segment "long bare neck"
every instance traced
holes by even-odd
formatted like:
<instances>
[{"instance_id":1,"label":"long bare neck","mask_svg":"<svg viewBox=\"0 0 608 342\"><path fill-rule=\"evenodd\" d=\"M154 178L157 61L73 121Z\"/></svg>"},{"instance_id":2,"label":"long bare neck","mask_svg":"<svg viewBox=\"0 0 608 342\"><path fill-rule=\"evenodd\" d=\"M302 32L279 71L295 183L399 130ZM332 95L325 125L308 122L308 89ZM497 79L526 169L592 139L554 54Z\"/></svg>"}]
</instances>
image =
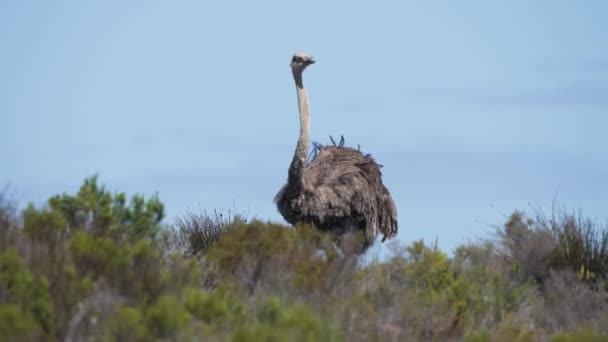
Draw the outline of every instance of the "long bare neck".
<instances>
[{"instance_id":1,"label":"long bare neck","mask_svg":"<svg viewBox=\"0 0 608 342\"><path fill-rule=\"evenodd\" d=\"M306 90L303 85L302 78L302 72L294 70L293 72L294 80L296 85L298 105L300 121L300 132L295 152L289 169L288 178L288 184L289 184L301 190L304 186L304 174L306 166L306 162L310 136L310 109L308 96Z\"/></svg>"}]
</instances>

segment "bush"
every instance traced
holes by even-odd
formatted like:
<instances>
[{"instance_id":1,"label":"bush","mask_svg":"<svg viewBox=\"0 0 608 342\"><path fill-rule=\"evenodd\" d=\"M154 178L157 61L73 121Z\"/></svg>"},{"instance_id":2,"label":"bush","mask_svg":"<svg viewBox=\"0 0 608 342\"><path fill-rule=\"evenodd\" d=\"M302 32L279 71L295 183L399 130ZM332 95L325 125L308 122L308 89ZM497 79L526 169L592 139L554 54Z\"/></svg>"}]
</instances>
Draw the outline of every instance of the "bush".
<instances>
[{"instance_id":1,"label":"bush","mask_svg":"<svg viewBox=\"0 0 608 342\"><path fill-rule=\"evenodd\" d=\"M538 308L539 311L537 320L540 326L552 331L565 330L572 330L582 326L588 326L598 329L608 321L608 292L594 290L587 282L583 281L573 272L569 270L564 270L560 271L551 271L550 277L546 281L542 291L543 299L542 307Z\"/></svg>"},{"instance_id":2,"label":"bush","mask_svg":"<svg viewBox=\"0 0 608 342\"><path fill-rule=\"evenodd\" d=\"M146 341L147 330L144 317L138 308L122 306L117 308L113 314L113 318L107 323L107 330L108 330L102 340L107 342L114 341Z\"/></svg>"},{"instance_id":3,"label":"bush","mask_svg":"<svg viewBox=\"0 0 608 342\"><path fill-rule=\"evenodd\" d=\"M185 306L189 313L197 319L211 327L222 330L229 327L242 323L245 318L245 306L238 298L228 291L216 290L209 292L193 288L185 291L184 298Z\"/></svg>"},{"instance_id":4,"label":"bush","mask_svg":"<svg viewBox=\"0 0 608 342\"><path fill-rule=\"evenodd\" d=\"M0 336L9 340L35 341L40 334L40 328L34 320L31 314L25 313L18 305L6 304L0 304Z\"/></svg>"},{"instance_id":5,"label":"bush","mask_svg":"<svg viewBox=\"0 0 608 342\"><path fill-rule=\"evenodd\" d=\"M162 338L172 336L178 333L180 330L185 328L191 317L187 311L175 297L164 295L159 297L157 301L145 310L145 318L148 329L153 336Z\"/></svg>"},{"instance_id":6,"label":"bush","mask_svg":"<svg viewBox=\"0 0 608 342\"><path fill-rule=\"evenodd\" d=\"M9 249L0 254L0 314L3 318L1 328L4 336L38 336L48 338L54 336L55 330L52 305L48 283L45 278L33 275L26 267L24 262L15 250Z\"/></svg>"},{"instance_id":7,"label":"bush","mask_svg":"<svg viewBox=\"0 0 608 342\"><path fill-rule=\"evenodd\" d=\"M356 264L356 258L351 255L340 255L329 237L306 225L291 229L279 225L255 221L249 224L238 224L223 234L215 245L211 247L207 255L206 261L213 265L218 279L235 283L242 291L251 295L260 290L264 292L287 291L295 295L302 294L313 295L326 294L337 288L338 283L345 279Z\"/></svg>"},{"instance_id":8,"label":"bush","mask_svg":"<svg viewBox=\"0 0 608 342\"><path fill-rule=\"evenodd\" d=\"M593 283L599 280L606 280L608 269L608 227L599 227L593 222L583 218L580 214L560 213L554 214L552 219L546 219L541 212L537 210L535 219L527 218L521 213L517 212L513 214L502 230L498 233L500 242L503 248L501 253L512 262L513 269L524 281L531 278L541 285L550 276L550 270L570 270L578 273L580 279Z\"/></svg>"},{"instance_id":9,"label":"bush","mask_svg":"<svg viewBox=\"0 0 608 342\"><path fill-rule=\"evenodd\" d=\"M557 269L569 269L579 274L579 278L591 282L608 279L608 226L600 227L590 220L584 218L580 215L564 213L559 220L553 219L549 221L542 219L538 221L544 226L549 225L557 241L557 248L553 251L550 261L550 267Z\"/></svg>"},{"instance_id":10,"label":"bush","mask_svg":"<svg viewBox=\"0 0 608 342\"><path fill-rule=\"evenodd\" d=\"M304 305L293 305L282 302L278 298L270 297L261 307L257 313L257 323L239 328L233 335L231 340L236 342L259 341L338 341L342 340L337 330L325 321L323 321L319 315Z\"/></svg>"},{"instance_id":11,"label":"bush","mask_svg":"<svg viewBox=\"0 0 608 342\"><path fill-rule=\"evenodd\" d=\"M608 293L606 286L606 228L573 214L555 215L551 219L515 212L494 239L463 244L451 256L419 240L406 246L392 245L393 254L382 260L362 261L349 245L357 239L334 241L331 236L306 225L291 227L257 221L247 223L237 215L185 213L170 230L162 226L163 206L157 197L133 196L129 202L123 193L110 193L91 176L76 194L54 196L41 209L30 205L20 212L0 196L0 329L3 339L20 341L93 340L111 341L268 340L306 341L461 340L473 341L602 340L608 332Z\"/></svg>"},{"instance_id":12,"label":"bush","mask_svg":"<svg viewBox=\"0 0 608 342\"><path fill-rule=\"evenodd\" d=\"M97 184L98 177L94 176L86 179L78 192L75 196L66 194L51 197L48 202L51 210L60 214L67 222L63 225L69 227L70 232L83 230L95 236L110 235L117 239L124 239L132 241L144 238L154 239L160 228L160 224L164 216L164 204L155 196L147 200L141 195L134 195L127 206L126 194L118 193L113 195L103 186Z\"/></svg>"},{"instance_id":13,"label":"bush","mask_svg":"<svg viewBox=\"0 0 608 342\"><path fill-rule=\"evenodd\" d=\"M10 197L8 193L8 187L1 191L0 192L0 250L4 250L10 247L17 245L18 231L18 218L16 205Z\"/></svg>"},{"instance_id":14,"label":"bush","mask_svg":"<svg viewBox=\"0 0 608 342\"><path fill-rule=\"evenodd\" d=\"M197 214L190 212L176 218L175 223L172 227L173 234L177 246L188 255L196 255L205 254L210 247L219 240L220 234L225 230L235 225L247 222L243 215L228 213L225 217L222 212L216 210L211 213L202 211Z\"/></svg>"},{"instance_id":15,"label":"bush","mask_svg":"<svg viewBox=\"0 0 608 342\"><path fill-rule=\"evenodd\" d=\"M598 334L592 331L579 331L581 332L567 333L561 333L555 336L551 340L551 342L608 342L608 335L604 334Z\"/></svg>"}]
</instances>

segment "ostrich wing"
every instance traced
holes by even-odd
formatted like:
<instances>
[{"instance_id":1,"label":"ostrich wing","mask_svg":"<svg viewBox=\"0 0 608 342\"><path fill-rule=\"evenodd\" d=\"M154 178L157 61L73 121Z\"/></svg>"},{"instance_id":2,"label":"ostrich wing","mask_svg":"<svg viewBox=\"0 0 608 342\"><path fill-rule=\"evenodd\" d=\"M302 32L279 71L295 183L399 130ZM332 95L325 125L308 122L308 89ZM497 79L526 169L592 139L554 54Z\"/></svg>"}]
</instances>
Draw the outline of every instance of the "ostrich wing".
<instances>
[{"instance_id":1,"label":"ostrich wing","mask_svg":"<svg viewBox=\"0 0 608 342\"><path fill-rule=\"evenodd\" d=\"M396 210L390 194L382 182L380 167L370 155L363 155L360 151L347 147L327 146L320 149L316 157L309 165L306 170L305 177L309 192L307 208L311 210L310 214L320 218L316 224L331 230L330 226L338 221L347 219L360 228L365 228L367 239L373 241L379 230L383 233L384 239L393 237L397 231Z\"/></svg>"}]
</instances>

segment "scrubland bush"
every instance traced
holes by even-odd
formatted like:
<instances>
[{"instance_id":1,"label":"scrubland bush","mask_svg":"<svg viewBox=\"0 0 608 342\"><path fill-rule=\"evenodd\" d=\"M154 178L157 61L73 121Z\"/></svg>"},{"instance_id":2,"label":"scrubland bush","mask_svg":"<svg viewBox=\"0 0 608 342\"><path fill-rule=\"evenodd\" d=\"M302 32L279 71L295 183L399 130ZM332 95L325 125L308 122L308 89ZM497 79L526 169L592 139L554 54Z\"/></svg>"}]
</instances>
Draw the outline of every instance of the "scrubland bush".
<instances>
[{"instance_id":1,"label":"scrubland bush","mask_svg":"<svg viewBox=\"0 0 608 342\"><path fill-rule=\"evenodd\" d=\"M17 243L18 231L18 222L16 204L10 199L8 194L9 192L8 187L3 188L5 189L0 194L0 250L4 250L10 247L14 247Z\"/></svg>"},{"instance_id":2,"label":"scrubland bush","mask_svg":"<svg viewBox=\"0 0 608 342\"><path fill-rule=\"evenodd\" d=\"M175 223L171 228L173 241L181 251L188 255L198 255L207 251L213 244L219 240L220 234L236 224L247 222L243 214L229 212L226 216L221 212L216 210L210 213L203 211L198 213L188 212L183 215L176 218Z\"/></svg>"},{"instance_id":3,"label":"scrubland bush","mask_svg":"<svg viewBox=\"0 0 608 342\"><path fill-rule=\"evenodd\" d=\"M44 208L29 206L19 212L5 197L0 197L0 341L187 341L196 340L219 341L452 341L603 341L608 337L607 244L606 229L575 214L563 214L547 219L536 212L532 218L516 211L492 239L463 244L450 255L420 240L405 246L394 243L387 259L362 261L348 246L349 236L339 242L307 225L292 228L255 220L248 223L239 215L222 216L217 212L186 213L170 227L162 226L163 206L157 197L132 196L130 202L124 193L112 194L93 177L86 180L77 194L53 196Z\"/></svg>"},{"instance_id":4,"label":"scrubland bush","mask_svg":"<svg viewBox=\"0 0 608 342\"><path fill-rule=\"evenodd\" d=\"M34 275L27 269L23 260L14 249L8 249L0 254L0 323L0 334L14 339L34 340L46 336L52 336L55 331L52 306L49 290L49 285L46 278Z\"/></svg>"},{"instance_id":5,"label":"scrubland bush","mask_svg":"<svg viewBox=\"0 0 608 342\"><path fill-rule=\"evenodd\" d=\"M598 280L605 281L608 275L608 226L600 227L594 222L578 214L561 211L553 214L552 218L548 219L540 211L536 210L534 219L525 217L522 213L516 211L498 234L503 254L510 259L518 274L525 279L532 278L541 284L550 276L550 270L557 270L568 269L579 274L579 278L590 283L598 283Z\"/></svg>"}]
</instances>

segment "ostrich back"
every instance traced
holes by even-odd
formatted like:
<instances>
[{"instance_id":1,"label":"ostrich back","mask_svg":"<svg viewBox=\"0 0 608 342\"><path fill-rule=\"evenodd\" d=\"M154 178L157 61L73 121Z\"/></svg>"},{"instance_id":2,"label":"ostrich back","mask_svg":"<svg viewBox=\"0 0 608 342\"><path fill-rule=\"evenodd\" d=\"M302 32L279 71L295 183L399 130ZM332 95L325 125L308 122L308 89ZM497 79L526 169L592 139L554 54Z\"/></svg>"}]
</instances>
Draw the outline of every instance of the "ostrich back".
<instances>
[{"instance_id":1,"label":"ostrich back","mask_svg":"<svg viewBox=\"0 0 608 342\"><path fill-rule=\"evenodd\" d=\"M384 236L383 241L397 234L397 213L390 194L382 182L380 167L372 157L352 148L337 146L319 147L315 158L307 166L304 175L304 189L295 189L286 184L279 192L275 198L279 210L285 219L292 224L301 223L312 223L319 229L343 233L350 230L360 229L365 231L366 245L370 246L380 231Z\"/></svg>"}]
</instances>

